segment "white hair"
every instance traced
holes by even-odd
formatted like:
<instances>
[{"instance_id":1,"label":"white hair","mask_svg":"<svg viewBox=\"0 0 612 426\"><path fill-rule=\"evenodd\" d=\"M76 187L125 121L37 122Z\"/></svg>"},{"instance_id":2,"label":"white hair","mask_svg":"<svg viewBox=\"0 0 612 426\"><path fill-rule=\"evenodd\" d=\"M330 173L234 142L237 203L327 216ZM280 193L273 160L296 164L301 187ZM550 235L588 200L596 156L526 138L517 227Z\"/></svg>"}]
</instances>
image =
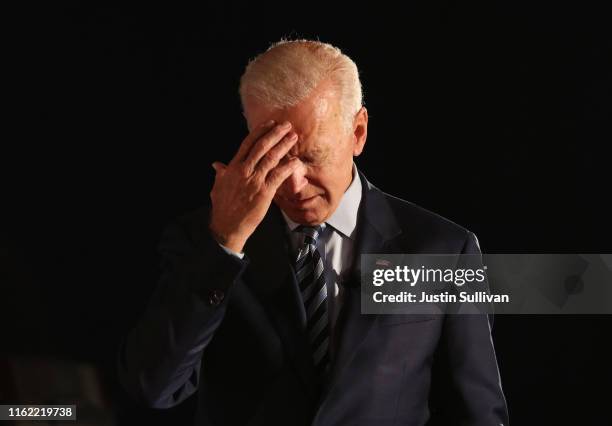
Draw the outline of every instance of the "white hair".
<instances>
[{"instance_id":1,"label":"white hair","mask_svg":"<svg viewBox=\"0 0 612 426\"><path fill-rule=\"evenodd\" d=\"M268 107L278 109L295 106L306 98L323 82L330 82L338 95L343 123L346 130L352 130L353 120L362 105L362 88L356 64L338 48L323 42L308 40L282 40L271 45L267 50L250 61L241 77L239 91L244 111L247 96Z\"/></svg>"}]
</instances>

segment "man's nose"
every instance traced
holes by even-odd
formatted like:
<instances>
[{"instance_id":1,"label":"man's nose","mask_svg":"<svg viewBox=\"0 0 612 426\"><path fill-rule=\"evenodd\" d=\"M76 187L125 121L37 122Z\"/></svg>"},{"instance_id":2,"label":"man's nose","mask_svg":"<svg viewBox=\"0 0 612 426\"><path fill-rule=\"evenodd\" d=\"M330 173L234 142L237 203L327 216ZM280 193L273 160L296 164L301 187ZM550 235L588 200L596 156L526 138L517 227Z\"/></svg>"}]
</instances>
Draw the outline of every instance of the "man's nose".
<instances>
[{"instance_id":1,"label":"man's nose","mask_svg":"<svg viewBox=\"0 0 612 426\"><path fill-rule=\"evenodd\" d=\"M285 180L284 184L288 191L293 195L298 193L308 184L308 180L305 175L306 170L305 166L302 164L297 167L295 171Z\"/></svg>"}]
</instances>

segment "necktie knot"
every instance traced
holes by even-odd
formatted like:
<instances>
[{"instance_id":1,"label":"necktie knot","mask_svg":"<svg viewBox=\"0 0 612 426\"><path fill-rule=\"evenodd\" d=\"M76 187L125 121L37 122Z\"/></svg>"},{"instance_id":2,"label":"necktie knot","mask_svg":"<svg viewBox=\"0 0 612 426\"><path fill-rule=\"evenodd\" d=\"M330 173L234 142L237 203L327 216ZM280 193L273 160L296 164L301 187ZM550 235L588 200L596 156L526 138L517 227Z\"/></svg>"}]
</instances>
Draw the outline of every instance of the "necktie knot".
<instances>
[{"instance_id":1,"label":"necktie knot","mask_svg":"<svg viewBox=\"0 0 612 426\"><path fill-rule=\"evenodd\" d=\"M322 225L312 226L301 225L296 228L297 232L303 233L305 238L304 243L309 245L316 244L317 239L321 234L323 229Z\"/></svg>"}]
</instances>

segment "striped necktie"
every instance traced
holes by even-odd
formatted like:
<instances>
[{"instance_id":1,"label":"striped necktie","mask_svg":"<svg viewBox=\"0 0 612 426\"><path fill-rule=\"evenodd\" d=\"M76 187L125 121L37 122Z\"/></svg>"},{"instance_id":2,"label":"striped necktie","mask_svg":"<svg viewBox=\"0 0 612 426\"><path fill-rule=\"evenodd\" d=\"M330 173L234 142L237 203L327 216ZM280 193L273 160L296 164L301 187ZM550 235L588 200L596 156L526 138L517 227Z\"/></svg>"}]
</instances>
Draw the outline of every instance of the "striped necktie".
<instances>
[{"instance_id":1,"label":"striped necktie","mask_svg":"<svg viewBox=\"0 0 612 426\"><path fill-rule=\"evenodd\" d=\"M298 253L295 265L295 270L307 317L307 331L309 343L312 351L313 360L317 376L323 375L329 362L329 323L327 307L327 289L325 278L323 261L316 246L317 238L321 235L322 227L299 226L296 231L304 234L304 242Z\"/></svg>"}]
</instances>

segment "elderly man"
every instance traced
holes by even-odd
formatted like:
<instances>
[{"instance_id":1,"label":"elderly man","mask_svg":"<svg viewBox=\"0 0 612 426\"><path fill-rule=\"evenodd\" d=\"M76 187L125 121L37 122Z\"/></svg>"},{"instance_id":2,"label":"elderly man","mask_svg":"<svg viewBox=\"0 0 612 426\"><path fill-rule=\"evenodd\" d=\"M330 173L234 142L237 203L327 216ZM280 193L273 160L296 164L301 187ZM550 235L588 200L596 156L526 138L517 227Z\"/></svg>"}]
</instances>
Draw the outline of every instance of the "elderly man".
<instances>
[{"instance_id":1,"label":"elderly man","mask_svg":"<svg viewBox=\"0 0 612 426\"><path fill-rule=\"evenodd\" d=\"M498 425L507 424L507 415L487 315L442 315L435 317L364 315L360 313L359 262L361 253L480 253L474 234L437 215L380 191L356 168L352 158L361 154L367 138L368 112L362 105L362 91L355 62L331 45L313 41L280 41L249 63L241 79L240 93L249 133L229 163L214 162L215 180L211 193L211 205L185 215L168 227L160 244L163 274L147 310L122 345L119 363L120 377L128 392L153 408L172 407L198 391L197 425Z\"/></svg>"}]
</instances>

